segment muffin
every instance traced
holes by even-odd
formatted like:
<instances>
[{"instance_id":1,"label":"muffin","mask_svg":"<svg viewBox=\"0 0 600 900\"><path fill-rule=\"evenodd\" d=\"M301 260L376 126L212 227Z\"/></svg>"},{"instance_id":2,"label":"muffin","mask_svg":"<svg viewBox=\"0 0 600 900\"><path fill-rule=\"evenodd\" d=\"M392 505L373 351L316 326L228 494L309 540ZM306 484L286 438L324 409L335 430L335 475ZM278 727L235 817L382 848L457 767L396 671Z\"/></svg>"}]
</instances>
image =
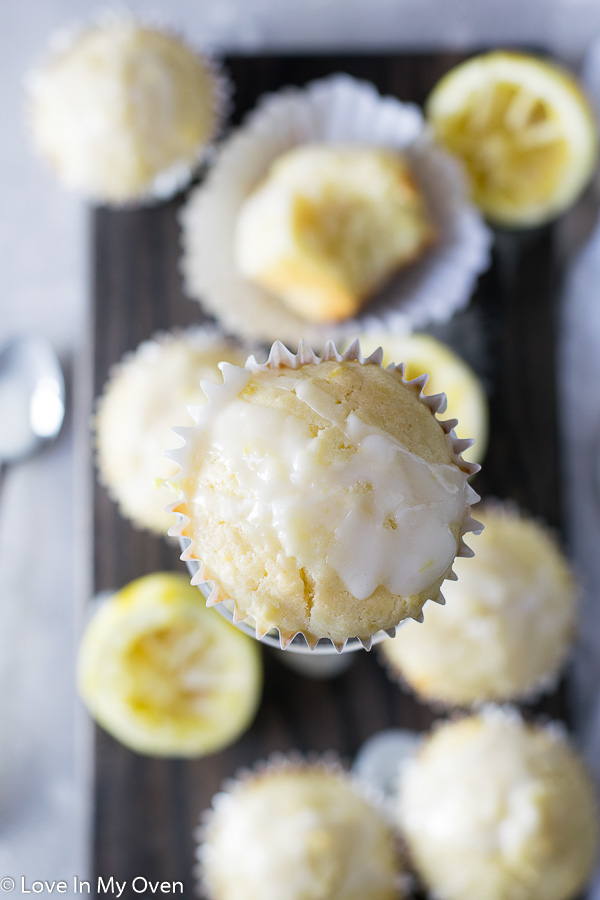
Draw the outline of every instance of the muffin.
<instances>
[{"instance_id":1,"label":"muffin","mask_svg":"<svg viewBox=\"0 0 600 900\"><path fill-rule=\"evenodd\" d=\"M450 705L468 706L481 701L504 701L528 698L554 683L575 633L576 607L575 582L568 563L548 530L534 520L506 507L491 504L478 509L478 517L484 525L484 530L477 542L477 555L466 565L458 559L454 570L459 579L445 586L446 607L427 606L422 624L408 623L394 638L381 644L381 651L392 673L397 673L424 699Z\"/></svg>"},{"instance_id":2,"label":"muffin","mask_svg":"<svg viewBox=\"0 0 600 900\"><path fill-rule=\"evenodd\" d=\"M206 179L191 191L181 212L181 268L185 292L219 320L230 333L266 342L278 340L295 347L302 338L321 349L329 339L345 342L367 327L397 332L402 323L418 327L434 321L445 321L467 304L477 277L488 265L491 235L469 200L459 165L432 140L418 106L379 94L372 84L339 73L298 87L288 87L263 97L220 146ZM296 263L302 271L302 296L299 308L289 306L275 290L281 290L296 303L294 286L300 278ZM340 159L357 160L351 166L369 174L353 182ZM339 255L338 228L353 248L351 254ZM295 175L283 174L272 189L268 187L280 164ZM267 273L270 280L276 274L277 284L267 288L255 278ZM296 185L297 168L306 173L308 158L312 165L302 184ZM357 315L333 321L333 316L348 316L348 301ZM247 223L251 218L258 222L256 235ZM362 305L377 285L377 293L367 305ZM401 269L414 251L415 261Z\"/></svg>"},{"instance_id":3,"label":"muffin","mask_svg":"<svg viewBox=\"0 0 600 900\"><path fill-rule=\"evenodd\" d=\"M402 155L388 150L356 146L306 145L291 150L277 158L265 178L246 198L239 211L234 238L234 256L242 274L271 291L301 317L316 322L338 321L355 315L376 290L396 272L421 256L433 241L434 229L410 166Z\"/></svg>"},{"instance_id":4,"label":"muffin","mask_svg":"<svg viewBox=\"0 0 600 900\"><path fill-rule=\"evenodd\" d=\"M262 682L261 653L256 643L224 620L216 611L207 610L195 590L182 575L164 572L151 574L128 584L99 607L86 627L80 646L78 666L78 683L80 694L92 716L115 738L137 752L154 756L195 757L213 753L232 743L249 727L260 701Z\"/></svg>"},{"instance_id":5,"label":"muffin","mask_svg":"<svg viewBox=\"0 0 600 900\"><path fill-rule=\"evenodd\" d=\"M120 204L172 193L186 182L203 151L216 134L222 112L223 86L208 61L198 55L175 35L124 17L86 28L50 57L30 79L29 116L35 146L63 183L93 200L110 204Z\"/></svg>"},{"instance_id":6,"label":"muffin","mask_svg":"<svg viewBox=\"0 0 600 900\"><path fill-rule=\"evenodd\" d=\"M346 773L330 764L274 759L261 769L243 776L215 797L201 836L202 843L199 849L200 871L204 894L210 900L322 900L398 900L400 865L392 831L380 813L362 794Z\"/></svg>"},{"instance_id":7,"label":"muffin","mask_svg":"<svg viewBox=\"0 0 600 900\"><path fill-rule=\"evenodd\" d=\"M422 381L405 383L401 369L383 370L378 353L364 360L356 343L343 357L330 344L321 360L303 344L296 356L275 343L266 364L260 366L250 357L245 368L223 366L224 386L208 388L209 404L194 411L197 426L180 431L187 445L172 454L182 470L171 482L182 498L172 507L181 520L172 532L190 541L183 558L201 561L200 576L215 584L209 603L234 598L237 620L252 617L259 637L277 627L284 647L300 632L312 647L322 637L341 647L352 636L367 643L379 629L394 629L405 617L419 617L425 600L440 598L441 583L450 575L456 553L469 554L461 535L477 526L469 516L471 503L478 498L466 480L477 468L459 458L462 445L434 415L442 399L421 396Z\"/></svg>"},{"instance_id":8,"label":"muffin","mask_svg":"<svg viewBox=\"0 0 600 900\"><path fill-rule=\"evenodd\" d=\"M128 354L112 371L98 403L95 424L98 469L100 478L118 504L121 513L136 525L164 535L173 521L165 506L173 501L173 495L164 481L175 473L177 467L164 455L166 450L175 447L180 443L172 431L173 426L191 424L193 420L188 412L188 406L202 404L206 398L200 383L201 379L216 383L223 380L217 364L223 360L243 364L247 354L238 346L214 331L199 328L177 333L160 333L154 340L142 343L133 354Z\"/></svg>"},{"instance_id":9,"label":"muffin","mask_svg":"<svg viewBox=\"0 0 600 900\"><path fill-rule=\"evenodd\" d=\"M481 464L487 448L489 432L489 416L487 400L483 387L475 371L450 346L428 334L420 333L393 334L382 332L368 332L359 336L363 352L370 352L381 346L384 354L383 366L397 360L402 360L405 366L405 378L412 379L427 373L428 379L424 392L428 394L445 393L447 401L446 417L459 420L455 432L459 438L471 438L475 443L464 451L464 458Z\"/></svg>"},{"instance_id":10,"label":"muffin","mask_svg":"<svg viewBox=\"0 0 600 900\"><path fill-rule=\"evenodd\" d=\"M481 715L440 725L415 758L402 769L399 817L414 865L431 895L440 900L571 900L581 890L590 875L597 851L599 833L593 783L566 738L554 727L539 727L525 723L516 712L490 708Z\"/></svg>"}]
</instances>

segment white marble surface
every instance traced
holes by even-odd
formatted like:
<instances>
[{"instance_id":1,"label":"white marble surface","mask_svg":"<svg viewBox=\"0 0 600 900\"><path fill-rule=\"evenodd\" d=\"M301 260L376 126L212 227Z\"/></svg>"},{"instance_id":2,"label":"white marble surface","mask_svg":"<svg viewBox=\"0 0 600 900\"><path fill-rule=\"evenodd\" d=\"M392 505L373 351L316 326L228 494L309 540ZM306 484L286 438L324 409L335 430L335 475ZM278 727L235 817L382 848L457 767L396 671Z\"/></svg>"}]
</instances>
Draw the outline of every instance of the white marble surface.
<instances>
[{"instance_id":1,"label":"white marble surface","mask_svg":"<svg viewBox=\"0 0 600 900\"><path fill-rule=\"evenodd\" d=\"M85 479L85 435L75 435L70 417L58 443L43 455L7 472L0 489L0 856L0 876L43 878L85 877L87 871L89 778L81 763L89 758L89 732L74 691L75 648L80 613L87 591L88 484ZM99 10L92 0L21 0L0 5L0 96L4 125L0 153L0 342L17 331L36 327L54 342L70 374L81 369L87 323L87 220L84 206L57 187L28 149L21 85L24 72L40 52L50 31ZM156 0L151 5L133 1L128 6L183 26L194 40L251 51L260 47L397 47L486 45L519 42L551 47L574 61L582 55L588 41L600 31L600 5L594 0L509 0L501 4L476 0L332 0L203 0ZM568 438L572 537L588 591L583 610L588 617L595 613L594 589L600 575L597 548L600 529L600 505L591 488L593 469L599 459L597 431L600 427L600 302L581 279L566 300L563 340ZM593 763L600 757L600 716L588 693L579 704L581 735ZM575 672L579 688L592 669L600 680L600 632L588 627ZM600 239L585 265L600 277Z\"/></svg>"}]
</instances>

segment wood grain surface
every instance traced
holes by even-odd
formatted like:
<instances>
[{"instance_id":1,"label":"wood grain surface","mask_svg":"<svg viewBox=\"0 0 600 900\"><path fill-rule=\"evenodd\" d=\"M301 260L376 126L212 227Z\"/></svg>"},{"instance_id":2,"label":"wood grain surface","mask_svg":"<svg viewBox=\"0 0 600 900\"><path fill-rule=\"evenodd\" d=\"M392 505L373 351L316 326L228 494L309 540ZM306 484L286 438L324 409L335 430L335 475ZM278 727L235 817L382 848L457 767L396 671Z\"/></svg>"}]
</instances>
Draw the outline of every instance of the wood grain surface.
<instances>
[{"instance_id":1,"label":"wood grain surface","mask_svg":"<svg viewBox=\"0 0 600 900\"><path fill-rule=\"evenodd\" d=\"M330 681L312 681L290 671L273 651L264 650L265 684L263 701L254 725L238 743L223 752L197 761L166 761L140 757L121 746L98 728L96 736L94 837L94 874L130 881L138 874L153 880L183 880L189 897L193 896L193 828L223 779L275 750L336 751L349 761L364 741L380 729L394 727L427 728L433 713L389 681L375 653L357 652L348 672ZM482 494L513 498L525 508L560 528L560 466L557 437L555 345L556 301L559 274L554 263L552 228L521 233L497 233L492 268L481 280L470 310L434 332L456 346L482 375L491 402L491 442L485 465L474 485ZM183 297L178 271L178 199L155 208L132 211L96 210L93 215L93 294L95 329L93 366L95 394L100 394L111 365L158 329L187 325L204 320L198 304ZM227 64L236 86L236 121L264 93L286 84L297 84L341 70L372 81L384 92L421 103L435 82L460 57L435 55L231 58ZM95 486L93 518L95 534L94 579L96 591L119 587L142 574L163 569L183 570L176 548L134 528L121 517L101 486ZM560 690L536 707L559 717L566 717L565 690Z\"/></svg>"}]
</instances>

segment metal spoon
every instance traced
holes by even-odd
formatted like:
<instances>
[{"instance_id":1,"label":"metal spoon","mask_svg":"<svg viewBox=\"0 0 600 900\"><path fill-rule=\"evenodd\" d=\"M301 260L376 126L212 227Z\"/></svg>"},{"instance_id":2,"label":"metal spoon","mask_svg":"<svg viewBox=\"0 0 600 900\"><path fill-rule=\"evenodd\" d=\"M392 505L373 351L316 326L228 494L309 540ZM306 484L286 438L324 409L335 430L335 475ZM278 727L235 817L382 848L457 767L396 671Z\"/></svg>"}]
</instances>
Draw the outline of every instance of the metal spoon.
<instances>
[{"instance_id":1,"label":"metal spoon","mask_svg":"<svg viewBox=\"0 0 600 900\"><path fill-rule=\"evenodd\" d=\"M48 341L40 335L32 334L14 338L0 349L0 471L5 464L17 462L39 450L58 435L62 426L65 410L65 390L63 373L56 353Z\"/></svg>"}]
</instances>

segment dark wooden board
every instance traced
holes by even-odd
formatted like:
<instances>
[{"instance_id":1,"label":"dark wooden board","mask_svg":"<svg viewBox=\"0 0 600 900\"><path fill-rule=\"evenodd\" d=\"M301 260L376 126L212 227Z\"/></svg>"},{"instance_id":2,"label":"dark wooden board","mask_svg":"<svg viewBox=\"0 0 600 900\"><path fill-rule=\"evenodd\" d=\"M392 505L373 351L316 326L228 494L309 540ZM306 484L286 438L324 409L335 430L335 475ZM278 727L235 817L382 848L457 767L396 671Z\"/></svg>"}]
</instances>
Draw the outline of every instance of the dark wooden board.
<instances>
[{"instance_id":1,"label":"dark wooden board","mask_svg":"<svg viewBox=\"0 0 600 900\"><path fill-rule=\"evenodd\" d=\"M374 653L360 652L348 672L330 681L314 682L291 672L272 651L265 651L265 686L263 702L254 725L236 745L216 755L196 761L166 761L144 758L126 750L100 729L96 734L93 855L95 874L130 881L138 874L152 880L184 880L187 896L193 896L193 828L223 779L242 765L251 764L275 750L336 751L349 760L366 739L381 729L390 727L427 728L433 713L389 681ZM474 484L482 494L514 498L527 509L560 528L560 465L557 436L555 347L556 301L559 274L554 260L552 228L522 233L498 233L492 268L481 280L470 309L436 332L464 353L480 373L488 389L491 406L491 442L484 468ZM201 322L203 317L198 304L183 297L178 270L178 199L155 208L133 211L94 211L92 289L94 308L93 388L98 396L112 364L158 329ZM421 103L437 79L461 58L455 55L386 55L376 56L342 56L240 57L227 60L236 88L236 121L267 91L341 71L373 81L381 91ZM133 529L120 515L101 487L96 486L94 497L94 584L97 591L118 587L143 574L160 569L182 570L177 550L163 541ZM567 715L563 689L535 708L565 719Z\"/></svg>"}]
</instances>

